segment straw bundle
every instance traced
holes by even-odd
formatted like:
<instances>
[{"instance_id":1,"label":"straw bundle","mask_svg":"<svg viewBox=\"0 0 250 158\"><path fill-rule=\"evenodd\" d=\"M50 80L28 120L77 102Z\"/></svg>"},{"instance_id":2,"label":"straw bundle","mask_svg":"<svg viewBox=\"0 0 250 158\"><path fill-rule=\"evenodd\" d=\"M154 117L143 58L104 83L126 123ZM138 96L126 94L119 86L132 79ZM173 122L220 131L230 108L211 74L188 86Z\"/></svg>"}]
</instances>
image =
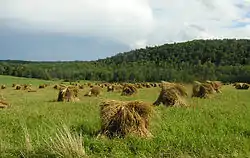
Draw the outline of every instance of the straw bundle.
<instances>
[{"instance_id":1,"label":"straw bundle","mask_svg":"<svg viewBox=\"0 0 250 158\"><path fill-rule=\"evenodd\" d=\"M124 137L129 134L134 134L138 135L142 137L147 137L152 136L148 129L149 127L149 119L153 111L152 106L146 103L138 101L123 101L109 100L105 100L107 101L103 101L100 105L101 109L101 122L102 120L101 134L103 134L109 137Z\"/></svg>"}]
</instances>

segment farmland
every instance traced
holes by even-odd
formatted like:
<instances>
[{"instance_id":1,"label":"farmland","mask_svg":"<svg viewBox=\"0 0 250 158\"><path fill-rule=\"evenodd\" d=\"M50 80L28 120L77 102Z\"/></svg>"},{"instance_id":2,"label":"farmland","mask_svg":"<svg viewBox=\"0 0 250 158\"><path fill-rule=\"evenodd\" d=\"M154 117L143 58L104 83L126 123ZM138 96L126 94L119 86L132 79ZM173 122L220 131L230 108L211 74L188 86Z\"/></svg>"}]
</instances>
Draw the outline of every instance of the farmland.
<instances>
[{"instance_id":1,"label":"farmland","mask_svg":"<svg viewBox=\"0 0 250 158\"><path fill-rule=\"evenodd\" d=\"M65 125L73 132L81 133L85 155L89 157L250 157L250 92L249 90L236 90L233 86L229 85L223 86L221 94L214 94L210 99L191 98L191 86L187 85L189 92L189 96L187 100L189 107L169 107L167 108L162 105L154 107L155 112L150 121L150 130L153 136L152 138L141 138L134 136L129 136L124 139L119 138L111 139L96 136L101 127L99 105L104 99L124 100L137 100L152 103L156 100L160 92L160 87L145 88L139 89L137 94L132 96L121 96L119 92L107 92L106 88L102 88L102 94L98 97L85 97L84 95L90 88L86 86L83 90L80 90L79 97L80 101L76 102L54 102L58 94L58 90L53 89L53 85L61 82L21 78L6 76L0 76L0 84L5 84L8 88L0 90L0 94L11 104L11 107L4 109L0 109L0 157L58 157L51 149L50 138L55 138L56 131ZM29 93L23 90L18 91L11 87L12 83L25 84L30 84L38 91ZM38 89L39 84L45 83L52 84L44 89ZM87 81L81 81L82 84Z\"/></svg>"}]
</instances>

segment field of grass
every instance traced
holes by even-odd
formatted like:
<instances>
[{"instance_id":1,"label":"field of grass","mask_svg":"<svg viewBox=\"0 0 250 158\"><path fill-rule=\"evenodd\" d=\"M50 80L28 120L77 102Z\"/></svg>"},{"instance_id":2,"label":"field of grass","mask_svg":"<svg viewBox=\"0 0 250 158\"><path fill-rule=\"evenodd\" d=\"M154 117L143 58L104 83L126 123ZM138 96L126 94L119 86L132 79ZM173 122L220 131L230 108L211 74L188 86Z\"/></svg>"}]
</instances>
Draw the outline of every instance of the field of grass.
<instances>
[{"instance_id":1,"label":"field of grass","mask_svg":"<svg viewBox=\"0 0 250 158\"><path fill-rule=\"evenodd\" d=\"M134 97L126 97L114 92L108 93L104 88L101 97L83 97L88 88L80 91L80 101L75 103L67 103L51 102L58 96L58 91L53 89L52 86L31 93L21 90L22 91L13 90L11 83L31 83L36 89L39 84L49 82L40 80L16 78L7 76L0 76L0 84L6 84L8 89L0 90L0 94L11 104L11 107L6 109L0 109L0 157L59 157L53 151L54 144L50 141L51 137L55 141L57 130L66 125L71 133L77 132L82 134L83 147L85 151L85 155L89 157L193 157L250 157L250 90L237 90L230 86L224 86L222 90L222 94L216 94L210 99L188 98L188 102L191 106L187 108L167 108L163 106L155 107L155 112L153 117L150 122L150 130L153 135L153 138L139 138L134 136L130 136L124 139L110 139L99 137L96 135L101 126L100 119L99 105L101 101L105 99L128 100L139 100L151 103L155 101L158 96L160 88L141 89Z\"/></svg>"}]
</instances>

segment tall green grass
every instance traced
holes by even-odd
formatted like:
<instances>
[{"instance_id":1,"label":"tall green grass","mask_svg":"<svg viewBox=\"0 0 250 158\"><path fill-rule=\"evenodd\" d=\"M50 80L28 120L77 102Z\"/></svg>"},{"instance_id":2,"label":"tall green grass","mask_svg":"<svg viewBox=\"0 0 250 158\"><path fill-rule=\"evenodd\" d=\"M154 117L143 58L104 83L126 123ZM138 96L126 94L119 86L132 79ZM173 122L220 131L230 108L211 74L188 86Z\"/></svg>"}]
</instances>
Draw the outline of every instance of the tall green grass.
<instances>
[{"instance_id":1,"label":"tall green grass","mask_svg":"<svg viewBox=\"0 0 250 158\"><path fill-rule=\"evenodd\" d=\"M150 123L150 127L153 137L146 139L130 136L124 139L113 139L111 140L97 136L101 126L99 112L99 105L102 100L106 99L129 100L138 100L153 103L158 96L160 88L140 89L137 95L130 97L120 96L120 93L109 93L104 89L102 95L97 98L83 96L89 88L80 91L80 102L72 103L65 103L51 102L57 97L58 91L54 90L51 86L44 89L39 89L35 93L13 90L11 83L32 83L33 87L37 88L39 84L47 82L33 79L22 79L5 76L0 76L0 84L6 84L8 89L0 90L0 92L12 106L8 109L0 109L0 157L79 157L83 156L94 157L250 157L250 90L237 90L232 87L228 86L223 87L222 94L216 94L210 99L188 98L189 108L167 108L163 106L155 107L156 112Z\"/></svg>"}]
</instances>

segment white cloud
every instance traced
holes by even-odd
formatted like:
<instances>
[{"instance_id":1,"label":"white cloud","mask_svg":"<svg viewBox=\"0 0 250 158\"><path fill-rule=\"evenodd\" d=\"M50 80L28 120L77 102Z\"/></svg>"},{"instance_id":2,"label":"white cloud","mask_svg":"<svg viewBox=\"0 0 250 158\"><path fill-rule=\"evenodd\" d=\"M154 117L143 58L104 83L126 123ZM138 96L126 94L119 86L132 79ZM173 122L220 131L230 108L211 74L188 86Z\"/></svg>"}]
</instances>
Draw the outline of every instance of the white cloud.
<instances>
[{"instance_id":1,"label":"white cloud","mask_svg":"<svg viewBox=\"0 0 250 158\"><path fill-rule=\"evenodd\" d=\"M163 43L168 41L182 41L200 38L235 38L233 37L242 38L250 38L250 31L249 27L239 28L233 28L235 22L239 22L243 20L247 21L245 16L248 10L250 12L250 6L249 4L234 0L185 0L177 0L173 2L167 0L157 1L151 1L151 6L153 6L159 10L155 18L158 24L156 29L153 33L150 43Z\"/></svg>"},{"instance_id":2,"label":"white cloud","mask_svg":"<svg viewBox=\"0 0 250 158\"><path fill-rule=\"evenodd\" d=\"M250 9L250 4L242 0L153 0L70 0L0 0L0 18L12 22L7 25L16 28L35 31L40 30L47 32L58 32L67 34L71 34L79 36L91 36L102 37L114 40L119 41L134 48L137 47L142 47L146 45L160 44L172 41L182 41L200 38L229 38L233 37L242 38L250 38L250 24L240 28L233 28L233 21L237 22L249 22L250 18L245 16Z\"/></svg>"}]
</instances>

